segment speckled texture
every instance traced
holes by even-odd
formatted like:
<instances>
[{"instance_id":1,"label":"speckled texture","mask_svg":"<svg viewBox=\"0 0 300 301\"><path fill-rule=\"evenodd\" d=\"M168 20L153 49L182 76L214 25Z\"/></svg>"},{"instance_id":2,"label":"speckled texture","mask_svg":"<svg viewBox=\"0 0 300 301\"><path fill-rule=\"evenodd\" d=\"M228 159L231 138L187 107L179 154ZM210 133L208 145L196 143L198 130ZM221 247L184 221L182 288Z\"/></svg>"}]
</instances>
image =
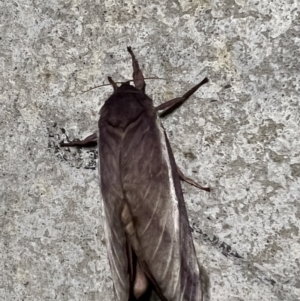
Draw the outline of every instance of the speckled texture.
<instances>
[{"instance_id":1,"label":"speckled texture","mask_svg":"<svg viewBox=\"0 0 300 301\"><path fill-rule=\"evenodd\" d=\"M70 138L87 136L96 129L99 109L111 92L111 87L103 87L84 94L80 92L105 82L109 74L117 81L131 78L131 65L126 46L132 45L146 76L160 76L167 80L147 80L147 91L157 104L183 93L206 76L210 79L210 83L204 86L180 109L163 121L168 133L178 165L197 181L212 186L211 195L183 183L199 261L209 277L210 287L207 300L216 301L283 301L300 301L300 136L299 132L300 56L300 25L298 1L292 0L166 1L123 1L20 0L0 2L0 76L1 190L0 216L1 228L1 266L0 299L5 301L20 300L32 301L49 300L112 300L112 283L106 255L98 174L95 168L97 153L93 150L59 149L58 142L65 137L62 128Z\"/></svg>"}]
</instances>

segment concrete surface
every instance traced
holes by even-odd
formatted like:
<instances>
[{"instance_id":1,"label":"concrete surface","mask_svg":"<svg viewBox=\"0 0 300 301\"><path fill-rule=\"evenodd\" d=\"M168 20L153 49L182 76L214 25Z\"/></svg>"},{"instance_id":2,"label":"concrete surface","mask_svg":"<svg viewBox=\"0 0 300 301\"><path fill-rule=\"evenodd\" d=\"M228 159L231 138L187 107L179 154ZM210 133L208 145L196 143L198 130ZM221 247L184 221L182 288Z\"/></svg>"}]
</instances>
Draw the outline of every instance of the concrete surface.
<instances>
[{"instance_id":1,"label":"concrete surface","mask_svg":"<svg viewBox=\"0 0 300 301\"><path fill-rule=\"evenodd\" d=\"M109 74L116 80L130 79L132 70L126 46L132 45L146 76L161 76L167 80L147 80L147 91L157 104L183 93L206 76L211 80L176 112L163 121L169 135L177 161L185 173L201 183L210 185L214 191L210 194L183 184L200 263L206 271L211 283L207 300L254 301L300 301L300 136L299 132L300 56L300 21L298 0L175 1L69 0L0 1L0 24L1 176L1 263L0 300L87 300L112 300L112 283L106 256L101 200L98 185L95 150L61 149L57 145L65 136L64 131L70 138L83 137L95 131L100 107L112 91L111 87L102 87L83 94L80 92L107 82L106 78Z\"/></svg>"}]
</instances>

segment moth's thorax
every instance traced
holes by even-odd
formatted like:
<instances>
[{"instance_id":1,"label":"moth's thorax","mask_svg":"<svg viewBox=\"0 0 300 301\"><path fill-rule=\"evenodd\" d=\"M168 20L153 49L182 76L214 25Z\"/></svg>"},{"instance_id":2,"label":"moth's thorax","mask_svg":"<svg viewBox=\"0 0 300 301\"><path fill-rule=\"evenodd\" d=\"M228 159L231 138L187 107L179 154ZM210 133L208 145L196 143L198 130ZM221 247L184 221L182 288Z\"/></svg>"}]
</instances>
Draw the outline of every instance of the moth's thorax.
<instances>
[{"instance_id":1,"label":"moth's thorax","mask_svg":"<svg viewBox=\"0 0 300 301\"><path fill-rule=\"evenodd\" d=\"M152 115L155 114L155 110L153 106L152 101L145 93L128 84L123 84L108 98L103 106L100 111L100 123L108 123L114 127L125 128L131 123L135 121L143 114L148 114Z\"/></svg>"}]
</instances>

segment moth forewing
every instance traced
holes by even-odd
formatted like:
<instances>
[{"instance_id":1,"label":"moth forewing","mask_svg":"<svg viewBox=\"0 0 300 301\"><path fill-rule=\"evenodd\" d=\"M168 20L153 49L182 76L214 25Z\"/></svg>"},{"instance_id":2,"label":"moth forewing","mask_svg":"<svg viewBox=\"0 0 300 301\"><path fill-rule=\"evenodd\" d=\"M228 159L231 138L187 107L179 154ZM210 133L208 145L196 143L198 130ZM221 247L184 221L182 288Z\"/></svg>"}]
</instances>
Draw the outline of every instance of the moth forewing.
<instances>
[{"instance_id":1,"label":"moth forewing","mask_svg":"<svg viewBox=\"0 0 300 301\"><path fill-rule=\"evenodd\" d=\"M100 178L106 224L105 229L108 257L112 273L116 301L202 301L202 296L200 270L198 264L181 187L180 179L187 180L183 174L179 172L166 134L157 114L158 110L170 111L179 106L195 92L208 79L204 80L181 97L167 102L155 108L152 101L145 93L145 85L144 78L132 50L128 48L133 64L133 75L135 87L126 82L119 87L110 77L109 81L114 86L114 92L106 101L100 112L100 118L98 124L98 141ZM95 137L91 135L89 139L63 144L65 146L83 145L89 142L94 142ZM200 189L209 190L204 188L199 185Z\"/></svg>"},{"instance_id":2,"label":"moth forewing","mask_svg":"<svg viewBox=\"0 0 300 301\"><path fill-rule=\"evenodd\" d=\"M160 141L163 157L167 167L168 171L169 188L170 194L170 198L172 206L173 217L174 223L174 229L176 233L179 233L179 218L178 205L178 201L175 189L174 178L174 177L170 160L169 153L167 145L167 136L164 128L160 120L157 117L156 122L157 128L159 129L160 135Z\"/></svg>"}]
</instances>

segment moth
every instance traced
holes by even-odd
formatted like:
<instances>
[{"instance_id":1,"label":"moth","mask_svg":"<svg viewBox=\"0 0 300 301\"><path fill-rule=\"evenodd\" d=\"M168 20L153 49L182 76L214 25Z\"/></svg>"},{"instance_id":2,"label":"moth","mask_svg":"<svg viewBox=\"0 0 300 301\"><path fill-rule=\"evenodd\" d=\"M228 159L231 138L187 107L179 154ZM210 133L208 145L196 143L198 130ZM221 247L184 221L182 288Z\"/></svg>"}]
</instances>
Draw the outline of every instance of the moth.
<instances>
[{"instance_id":1,"label":"moth","mask_svg":"<svg viewBox=\"0 0 300 301\"><path fill-rule=\"evenodd\" d=\"M105 232L107 243L107 250L113 281L115 300L120 301L133 301L137 300L148 301L158 300L163 301L203 301L203 291L201 285L201 274L196 255L181 186L181 179L203 190L210 191L209 187L203 187L184 175L177 166L165 131L160 121L158 112L162 111L161 115L165 115L181 105L200 87L208 81L207 77L181 97L176 98L154 107L152 99L145 92L145 80L131 47L126 48L132 57L134 87L130 85L130 81L122 83L119 87L109 76L109 81L113 87L114 92L106 101L100 111L100 118L98 124L98 134L94 133L83 140L66 143L62 141L61 146L83 146L91 144L98 144L100 163L101 191L103 199L105 220L106 218Z\"/></svg>"}]
</instances>

